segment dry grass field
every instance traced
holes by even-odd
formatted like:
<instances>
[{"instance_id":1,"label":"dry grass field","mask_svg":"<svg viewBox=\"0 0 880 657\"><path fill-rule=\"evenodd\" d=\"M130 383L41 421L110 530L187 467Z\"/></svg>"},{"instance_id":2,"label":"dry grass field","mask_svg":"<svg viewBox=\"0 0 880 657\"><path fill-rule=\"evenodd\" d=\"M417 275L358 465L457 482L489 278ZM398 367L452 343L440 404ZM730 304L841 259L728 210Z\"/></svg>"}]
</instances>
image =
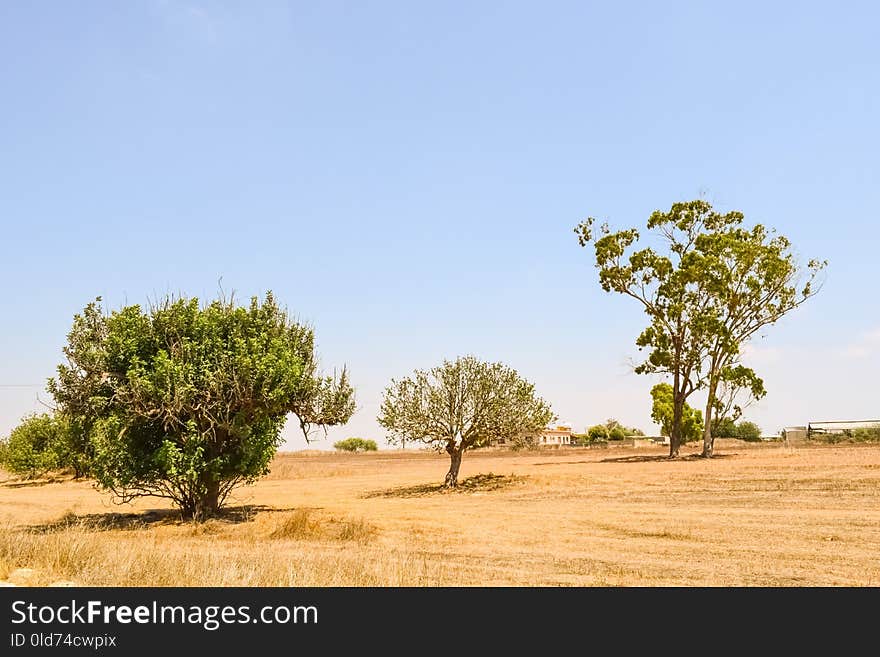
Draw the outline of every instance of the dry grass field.
<instances>
[{"instance_id":1,"label":"dry grass field","mask_svg":"<svg viewBox=\"0 0 880 657\"><path fill-rule=\"evenodd\" d=\"M227 517L197 525L179 522L160 500L143 500L135 506L116 506L88 483L67 480L34 484L0 476L0 581L34 585L69 583L104 586L172 585L247 586L636 585L880 586L880 445L797 446L719 441L719 458L708 461L689 456L674 462L665 461L662 448L569 449L543 452L479 452L466 454L462 466L463 489L452 493L439 490L448 459L431 453L381 451L373 454L279 453L270 475L254 486L238 491Z\"/></svg>"}]
</instances>

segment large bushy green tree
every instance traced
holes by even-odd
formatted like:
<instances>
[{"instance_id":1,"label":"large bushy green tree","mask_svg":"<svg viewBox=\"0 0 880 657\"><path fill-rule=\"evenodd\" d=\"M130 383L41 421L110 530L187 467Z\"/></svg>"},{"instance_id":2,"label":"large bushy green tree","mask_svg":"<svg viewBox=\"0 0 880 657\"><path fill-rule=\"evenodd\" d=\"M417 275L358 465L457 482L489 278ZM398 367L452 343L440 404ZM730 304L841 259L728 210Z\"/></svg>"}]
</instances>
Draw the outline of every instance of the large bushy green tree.
<instances>
[{"instance_id":1,"label":"large bushy green tree","mask_svg":"<svg viewBox=\"0 0 880 657\"><path fill-rule=\"evenodd\" d=\"M549 405L535 394L534 385L524 379L513 369L504 364L483 362L470 355L451 361L445 361L439 366L426 371L417 369L412 376L392 381L385 391L378 419L379 424L388 430L390 443L398 443L404 440L421 442L450 455L450 467L444 480L447 487L456 487L463 453L472 448L485 445L495 438L515 442L522 437L538 433L555 419Z\"/></svg>"},{"instance_id":2,"label":"large bushy green tree","mask_svg":"<svg viewBox=\"0 0 880 657\"><path fill-rule=\"evenodd\" d=\"M233 488L264 475L281 440L281 431L290 412L296 415L307 438L310 430L347 422L354 410L354 394L345 368L339 377L319 375L312 328L292 320L269 292L262 301L254 296L246 307L239 306L231 299L220 299L202 306L196 298L167 298L146 310L134 304L105 315L96 300L76 316L64 351L68 362L59 366L57 378L49 383L60 412L73 420L87 437L92 473L98 483L125 502L144 495L171 499L187 518L201 519L216 514Z\"/></svg>"}]
</instances>

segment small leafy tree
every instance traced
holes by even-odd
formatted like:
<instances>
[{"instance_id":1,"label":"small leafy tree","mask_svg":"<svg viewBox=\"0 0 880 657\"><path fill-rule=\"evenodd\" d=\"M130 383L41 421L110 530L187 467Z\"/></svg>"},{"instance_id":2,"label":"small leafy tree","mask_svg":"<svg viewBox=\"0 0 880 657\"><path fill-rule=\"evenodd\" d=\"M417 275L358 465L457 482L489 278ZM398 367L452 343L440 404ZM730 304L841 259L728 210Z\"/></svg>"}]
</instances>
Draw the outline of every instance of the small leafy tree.
<instances>
[{"instance_id":1,"label":"small leafy tree","mask_svg":"<svg viewBox=\"0 0 880 657\"><path fill-rule=\"evenodd\" d=\"M714 437L721 438L737 438L737 429L736 422L730 417L725 417L721 418L715 417L712 420L713 425L712 434Z\"/></svg>"},{"instance_id":2,"label":"small leafy tree","mask_svg":"<svg viewBox=\"0 0 880 657\"><path fill-rule=\"evenodd\" d=\"M624 426L616 419L610 418L603 424L594 425L588 429L587 435L591 442L610 440L615 441L623 440L629 436L641 436L645 434L639 429Z\"/></svg>"},{"instance_id":3,"label":"small leafy tree","mask_svg":"<svg viewBox=\"0 0 880 657\"><path fill-rule=\"evenodd\" d=\"M35 414L24 418L3 443L0 449L1 465L8 471L28 479L36 478L51 470L62 467L58 446L63 440L63 434L66 428L62 422L48 414Z\"/></svg>"},{"instance_id":4,"label":"small leafy tree","mask_svg":"<svg viewBox=\"0 0 880 657\"><path fill-rule=\"evenodd\" d=\"M337 451L357 452L377 451L378 447L374 440L358 438L359 437L351 437L346 439L335 442L333 446Z\"/></svg>"},{"instance_id":5,"label":"small leafy tree","mask_svg":"<svg viewBox=\"0 0 880 657\"><path fill-rule=\"evenodd\" d=\"M555 419L548 404L535 395L534 385L520 377L516 371L501 363L485 363L472 356L465 356L452 361L445 361L439 366L426 371L416 370L412 376L392 381L385 391L378 419L379 424L388 430L390 442L419 441L450 455L450 467L445 479L446 487L456 487L463 453L472 448L482 446L494 439L514 440L522 436L538 433Z\"/></svg>"},{"instance_id":6,"label":"small leafy tree","mask_svg":"<svg viewBox=\"0 0 880 657\"><path fill-rule=\"evenodd\" d=\"M652 411L651 416L653 421L661 426L661 435L669 437L672 430L674 397L672 386L667 383L660 383L651 388L652 404ZM682 444L700 439L703 429L703 422L702 413L697 409L685 404L681 411L682 426L681 431L681 438Z\"/></svg>"},{"instance_id":7,"label":"small leafy tree","mask_svg":"<svg viewBox=\"0 0 880 657\"><path fill-rule=\"evenodd\" d=\"M736 437L745 441L756 442L761 440L761 430L759 426L753 422L743 421L738 424L736 428Z\"/></svg>"},{"instance_id":8,"label":"small leafy tree","mask_svg":"<svg viewBox=\"0 0 880 657\"><path fill-rule=\"evenodd\" d=\"M105 316L96 300L75 317L65 350L66 360L49 386L61 411L87 434L91 470L98 484L125 502L144 495L172 499L186 518L202 519L216 513L234 487L265 475L280 441L287 413L298 415L301 426L320 427L347 422L354 409L354 397L344 369L341 378L318 376L312 329L291 320L269 292L261 303L255 296L247 307L240 307L231 299L220 299L201 307L197 298L168 298L146 311L134 304Z\"/></svg>"}]
</instances>

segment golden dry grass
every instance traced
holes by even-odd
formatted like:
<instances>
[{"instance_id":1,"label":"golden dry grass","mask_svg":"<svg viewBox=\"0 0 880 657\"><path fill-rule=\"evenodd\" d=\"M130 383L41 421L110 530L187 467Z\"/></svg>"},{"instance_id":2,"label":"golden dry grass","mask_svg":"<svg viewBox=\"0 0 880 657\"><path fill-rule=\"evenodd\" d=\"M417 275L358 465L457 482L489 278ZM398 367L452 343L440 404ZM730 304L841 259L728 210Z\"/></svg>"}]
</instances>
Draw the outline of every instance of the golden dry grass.
<instances>
[{"instance_id":1,"label":"golden dry grass","mask_svg":"<svg viewBox=\"0 0 880 657\"><path fill-rule=\"evenodd\" d=\"M237 493L228 516L198 525L182 523L158 500L143 500L134 506L118 507L85 482L66 481L34 485L0 482L0 580L21 568L33 569L28 582L42 586L60 580L99 586L177 585L238 586L633 585L880 586L880 445L790 446L721 441L719 458L666 461L660 448L571 449L546 452L476 452L464 456L462 490L450 493L439 488L447 463L442 456L421 452L384 452L361 454L309 453L279 454L267 479Z\"/></svg>"}]
</instances>

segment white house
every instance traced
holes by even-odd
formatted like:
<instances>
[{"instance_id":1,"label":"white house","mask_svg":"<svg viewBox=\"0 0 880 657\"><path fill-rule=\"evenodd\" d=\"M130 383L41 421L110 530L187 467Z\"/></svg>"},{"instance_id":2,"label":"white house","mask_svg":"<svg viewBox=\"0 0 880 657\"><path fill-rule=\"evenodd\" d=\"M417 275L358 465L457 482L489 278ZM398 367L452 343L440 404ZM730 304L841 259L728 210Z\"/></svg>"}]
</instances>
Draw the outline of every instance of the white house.
<instances>
[{"instance_id":1,"label":"white house","mask_svg":"<svg viewBox=\"0 0 880 657\"><path fill-rule=\"evenodd\" d=\"M543 432L538 436L536 442L542 446L551 446L572 445L572 426L567 424L561 424L545 428Z\"/></svg>"}]
</instances>

